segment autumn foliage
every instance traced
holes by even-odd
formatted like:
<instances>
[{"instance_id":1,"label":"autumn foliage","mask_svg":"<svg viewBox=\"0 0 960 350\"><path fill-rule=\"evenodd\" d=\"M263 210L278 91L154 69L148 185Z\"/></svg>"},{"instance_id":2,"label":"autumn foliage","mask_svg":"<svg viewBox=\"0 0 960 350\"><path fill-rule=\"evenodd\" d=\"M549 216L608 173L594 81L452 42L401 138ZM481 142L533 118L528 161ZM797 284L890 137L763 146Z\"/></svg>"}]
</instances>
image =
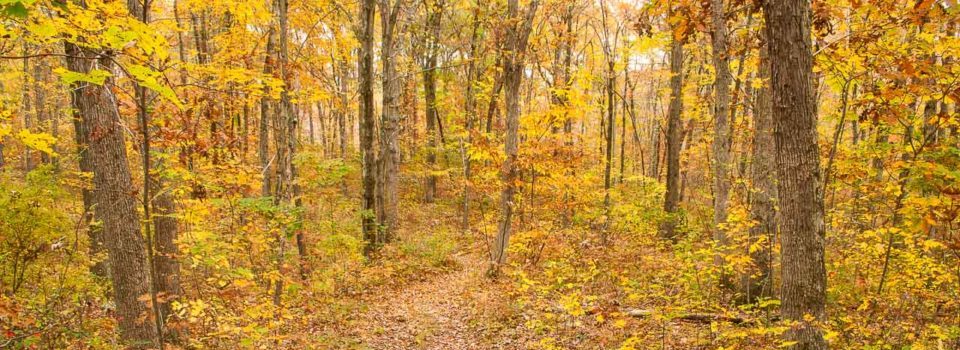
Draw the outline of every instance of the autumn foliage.
<instances>
[{"instance_id":1,"label":"autumn foliage","mask_svg":"<svg viewBox=\"0 0 960 350\"><path fill-rule=\"evenodd\" d=\"M960 61L960 6L955 1L845 0L690 1L544 0L456 1L452 0L0 0L0 349L656 349L960 349Z\"/></svg>"}]
</instances>

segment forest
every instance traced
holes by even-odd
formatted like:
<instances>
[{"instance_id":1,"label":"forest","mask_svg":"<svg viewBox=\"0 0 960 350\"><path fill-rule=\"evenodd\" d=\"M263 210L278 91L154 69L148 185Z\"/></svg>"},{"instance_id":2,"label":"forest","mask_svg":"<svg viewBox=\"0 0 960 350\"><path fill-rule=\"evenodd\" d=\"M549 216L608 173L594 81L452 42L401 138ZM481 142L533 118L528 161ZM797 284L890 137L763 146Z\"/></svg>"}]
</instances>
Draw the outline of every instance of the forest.
<instances>
[{"instance_id":1,"label":"forest","mask_svg":"<svg viewBox=\"0 0 960 350\"><path fill-rule=\"evenodd\" d=\"M838 349L960 350L960 3L948 0L0 0L0 349Z\"/></svg>"}]
</instances>

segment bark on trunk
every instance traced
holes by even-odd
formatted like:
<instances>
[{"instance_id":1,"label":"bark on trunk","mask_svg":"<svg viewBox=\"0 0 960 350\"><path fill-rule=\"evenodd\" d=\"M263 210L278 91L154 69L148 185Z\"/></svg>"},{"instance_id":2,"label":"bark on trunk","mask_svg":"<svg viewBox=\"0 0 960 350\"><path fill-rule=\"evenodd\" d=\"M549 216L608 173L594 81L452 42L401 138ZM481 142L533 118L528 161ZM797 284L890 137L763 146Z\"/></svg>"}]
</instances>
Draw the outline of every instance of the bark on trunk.
<instances>
[{"instance_id":1,"label":"bark on trunk","mask_svg":"<svg viewBox=\"0 0 960 350\"><path fill-rule=\"evenodd\" d=\"M827 345L816 322L822 321L825 315L826 275L824 260L824 234L823 201L820 189L821 184L819 151L817 146L816 113L813 86L810 4L807 0L779 0L764 3L771 68L772 96L772 110L775 123L776 162L778 171L778 185L782 249L782 303L781 312L784 319L798 322L783 335L789 341L798 342L790 349L827 349ZM812 322L807 320L810 315L814 318Z\"/></svg>"},{"instance_id":2,"label":"bark on trunk","mask_svg":"<svg viewBox=\"0 0 960 350\"><path fill-rule=\"evenodd\" d=\"M378 195L382 198L377 202L381 203L381 216L378 220L383 227L384 243L389 242L395 233L398 226L398 180L400 159L399 140L399 123L401 118L398 101L400 94L400 82L397 72L394 57L396 27L401 10L402 0L380 0L382 37L381 61L383 66L382 81L383 91L380 148L380 185L378 189Z\"/></svg>"},{"instance_id":3,"label":"bark on trunk","mask_svg":"<svg viewBox=\"0 0 960 350\"><path fill-rule=\"evenodd\" d=\"M24 40L22 51L24 57L22 60L22 100L21 113L23 117L24 129L29 131L33 128L32 124L31 105L31 99L29 86L30 70L30 61L28 48L28 44ZM23 159L23 168L25 174L34 169L32 150L28 147L23 147L22 155ZM36 106L35 111L39 111L40 106Z\"/></svg>"},{"instance_id":4,"label":"bark on trunk","mask_svg":"<svg viewBox=\"0 0 960 350\"><path fill-rule=\"evenodd\" d=\"M667 152L666 153L667 167L666 190L664 205L664 210L669 216L663 224L660 231L663 238L676 241L677 237L675 232L677 221L676 214L680 198L680 157L681 135L682 92L683 80L683 42L674 35L670 51L670 67L671 75L670 82L671 94L668 112L668 127L666 137Z\"/></svg>"},{"instance_id":5,"label":"bark on trunk","mask_svg":"<svg viewBox=\"0 0 960 350\"><path fill-rule=\"evenodd\" d=\"M260 106L259 139L258 148L258 156L262 174L261 195L265 197L271 195L272 191L272 182L271 161L269 153L269 134L270 112L272 102L268 96L261 97ZM274 62L273 55L275 44L275 30L271 25L267 37L267 42L265 52L263 73L266 75L272 75Z\"/></svg>"},{"instance_id":6,"label":"bark on trunk","mask_svg":"<svg viewBox=\"0 0 960 350\"><path fill-rule=\"evenodd\" d=\"M430 31L426 44L426 55L423 68L424 93L427 145L426 161L428 173L424 180L424 203L433 203L437 192L437 176L431 173L436 170L437 155L441 150L438 134L439 118L436 96L436 73L439 50L439 34L442 15L443 1L434 4L426 3L428 13L427 24Z\"/></svg>"},{"instance_id":7,"label":"bark on trunk","mask_svg":"<svg viewBox=\"0 0 960 350\"><path fill-rule=\"evenodd\" d=\"M732 80L727 49L727 32L723 0L712 0L711 4L713 28L712 49L713 62L716 73L714 88L715 97L714 104L714 138L712 146L713 155L714 187L714 239L718 247L718 253L714 259L714 263L720 266L724 265L726 248L729 244L727 234L721 226L727 221L730 184L730 170L731 166L729 105L730 103L729 86ZM730 281L724 272L721 276L721 285L728 286Z\"/></svg>"},{"instance_id":8,"label":"bark on trunk","mask_svg":"<svg viewBox=\"0 0 960 350\"><path fill-rule=\"evenodd\" d=\"M463 160L464 176L461 228L465 232L469 230L470 203L470 183L472 174L471 161L467 148L473 143L473 132L475 120L475 100L474 85L477 49L480 31L480 22L479 7L474 7L473 14L469 61L467 68L467 84L465 93L464 104L465 113L466 145L461 145L461 151Z\"/></svg>"},{"instance_id":9,"label":"bark on trunk","mask_svg":"<svg viewBox=\"0 0 960 350\"><path fill-rule=\"evenodd\" d=\"M503 74L504 79L507 116L506 121L506 133L504 146L505 157L501 170L501 178L503 185L500 201L501 216L498 223L498 232L492 248L490 266L488 272L489 276L498 276L501 267L506 261L506 253L510 238L513 207L513 199L517 177L516 160L518 151L520 106L520 87L523 74L525 53L533 19L539 4L539 0L533 0L526 11L524 20L520 23L514 24L508 27L505 39L503 58L504 68ZM508 19L518 19L518 0L508 0Z\"/></svg>"},{"instance_id":10,"label":"bark on trunk","mask_svg":"<svg viewBox=\"0 0 960 350\"><path fill-rule=\"evenodd\" d=\"M359 67L361 104L360 111L360 148L362 152L362 230L365 243L364 253L369 257L380 246L381 242L376 220L376 161L374 151L374 127L375 123L373 93L373 37L376 0L363 0L360 9L360 33L359 37L361 42Z\"/></svg>"},{"instance_id":11,"label":"bark on trunk","mask_svg":"<svg viewBox=\"0 0 960 350\"><path fill-rule=\"evenodd\" d=\"M157 333L145 303L140 301L140 297L149 293L149 278L143 239L140 229L140 216L136 209L137 201L132 194L137 192L132 183L125 145L123 128L117 106L117 100L111 88L112 79L107 79L103 86L83 82L75 84L71 89L72 105L79 117L78 144L87 144L80 166L88 165L93 174L94 189L91 194L91 206L95 208L96 216L101 222L104 245L107 251L117 317L121 337L125 343L134 348L143 348L154 345ZM89 73L96 64L99 69L109 70L113 67L111 52L99 52L82 48L65 42L66 63L70 71Z\"/></svg>"},{"instance_id":12,"label":"bark on trunk","mask_svg":"<svg viewBox=\"0 0 960 350\"><path fill-rule=\"evenodd\" d=\"M758 245L760 249L747 249L754 266L741 276L742 289L740 303L755 303L760 297L772 297L772 250L777 226L776 219L775 199L777 198L776 187L774 182L776 170L774 160L775 146L773 138L773 124L770 95L770 63L766 43L765 35L761 32L764 37L760 50L759 75L764 85L757 90L753 113L754 130L751 166L750 218L758 224L750 228L748 244Z\"/></svg>"}]
</instances>

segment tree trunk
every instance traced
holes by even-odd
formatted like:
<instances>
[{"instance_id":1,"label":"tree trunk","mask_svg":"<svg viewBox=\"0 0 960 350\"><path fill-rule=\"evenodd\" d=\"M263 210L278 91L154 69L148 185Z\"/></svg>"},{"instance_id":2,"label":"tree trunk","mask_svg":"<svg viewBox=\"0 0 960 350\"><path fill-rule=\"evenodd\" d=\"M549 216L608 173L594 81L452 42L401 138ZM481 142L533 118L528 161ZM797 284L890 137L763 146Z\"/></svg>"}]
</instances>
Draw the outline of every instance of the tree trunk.
<instances>
[{"instance_id":1,"label":"tree trunk","mask_svg":"<svg viewBox=\"0 0 960 350\"><path fill-rule=\"evenodd\" d=\"M824 233L823 201L820 190L821 180L817 139L815 103L813 87L810 3L805 0L779 0L766 2L764 8L769 44L772 90L772 112L775 123L776 163L778 171L778 185L781 233L782 279L782 318L799 323L785 333L786 340L798 342L790 349L828 349L820 330L814 323L825 318L826 276L824 257ZM813 316L813 323L806 319Z\"/></svg>"},{"instance_id":2,"label":"tree trunk","mask_svg":"<svg viewBox=\"0 0 960 350\"><path fill-rule=\"evenodd\" d=\"M462 210L461 227L464 232L469 231L470 193L470 184L472 173L471 164L471 160L466 148L472 145L475 114L475 103L474 82L476 74L476 59L480 30L480 8L476 6L473 10L472 28L470 46L470 55L468 59L466 88L464 100L466 139L466 145L462 145L463 171L464 178Z\"/></svg>"},{"instance_id":3,"label":"tree trunk","mask_svg":"<svg viewBox=\"0 0 960 350\"><path fill-rule=\"evenodd\" d=\"M610 189L612 185L612 168L616 129L615 122L615 75L615 64L611 45L607 43L607 56L606 89L606 142L604 154L604 201L605 219L604 228L601 233L601 242L606 245L607 239L606 231L609 227L611 218L610 213Z\"/></svg>"},{"instance_id":4,"label":"tree trunk","mask_svg":"<svg viewBox=\"0 0 960 350\"><path fill-rule=\"evenodd\" d=\"M730 150L729 86L732 80L727 49L727 31L723 0L712 0L711 4L713 28L712 39L713 55L713 62L716 73L714 88L715 97L714 104L714 137L712 146L713 156L714 184L713 188L714 196L714 239L718 247L718 252L714 257L714 263L722 267L725 263L726 248L729 244L727 234L721 226L727 221L730 184L731 155ZM721 273L720 284L725 287L730 285L727 273Z\"/></svg>"},{"instance_id":5,"label":"tree trunk","mask_svg":"<svg viewBox=\"0 0 960 350\"><path fill-rule=\"evenodd\" d=\"M383 234L385 243L390 241L395 233L398 226L398 181L400 158L399 139L399 123L401 118L398 102L400 94L400 82L394 58L396 27L401 10L402 0L393 0L392 5L390 0L380 0L382 39L381 59L383 66L382 81L383 91L380 148L380 185L378 189L378 194L381 198L381 217L378 219L384 230Z\"/></svg>"},{"instance_id":6,"label":"tree trunk","mask_svg":"<svg viewBox=\"0 0 960 350\"><path fill-rule=\"evenodd\" d=\"M629 112L629 106L627 97L630 92L628 90L630 87L629 66L625 64L624 71L624 75L623 92L621 96L621 107L620 140L619 170L618 175L618 183L623 184L625 176L625 159L626 135L627 126L626 119Z\"/></svg>"},{"instance_id":7,"label":"tree trunk","mask_svg":"<svg viewBox=\"0 0 960 350\"><path fill-rule=\"evenodd\" d=\"M437 176L431 173L436 170L437 156L441 150L438 135L439 117L436 96L436 74L439 46L439 38L443 7L443 1L433 4L426 2L428 14L427 23L430 32L426 44L426 55L423 68L424 92L427 145L428 150L426 154L427 168L428 173L424 180L424 203L434 203L437 189Z\"/></svg>"},{"instance_id":8,"label":"tree trunk","mask_svg":"<svg viewBox=\"0 0 960 350\"><path fill-rule=\"evenodd\" d=\"M271 195L272 191L272 183L271 160L269 154L269 137L270 111L272 102L268 96L264 95L261 99L260 104L260 115L259 132L258 155L259 160L263 177L261 187L261 195L265 197ZM263 73L268 76L273 74L273 66L274 64L273 55L275 44L275 29L271 24L267 37L267 42L265 52Z\"/></svg>"},{"instance_id":9,"label":"tree trunk","mask_svg":"<svg viewBox=\"0 0 960 350\"><path fill-rule=\"evenodd\" d=\"M278 38L279 50L278 54L279 62L279 74L284 83L284 88L281 92L279 110L277 116L280 134L277 138L278 167L277 194L279 199L298 208L302 207L299 184L297 180L298 170L294 161L297 152L299 123L299 111L292 103L290 93L297 88L291 77L288 48L289 23L288 19L289 5L288 0L277 0L277 16L279 24L279 34ZM299 260L299 276L302 280L306 280L306 261L308 257L303 229L297 229L294 236L296 241ZM301 211L297 210L295 220L302 221ZM281 246L286 243L281 241Z\"/></svg>"},{"instance_id":10,"label":"tree trunk","mask_svg":"<svg viewBox=\"0 0 960 350\"><path fill-rule=\"evenodd\" d=\"M337 119L337 128L339 135L339 152L340 158L344 161L346 161L346 156L349 141L347 125L347 117L349 106L347 94L348 90L347 72L348 66L345 58L343 58L338 60L337 65L339 74L338 84L338 91L339 105Z\"/></svg>"},{"instance_id":11,"label":"tree trunk","mask_svg":"<svg viewBox=\"0 0 960 350\"><path fill-rule=\"evenodd\" d=\"M754 132L750 177L752 189L750 193L750 218L758 224L749 229L748 252L755 268L745 271L741 277L742 288L740 300L741 304L754 303L760 298L773 296L772 275L772 251L777 226L775 200L777 196L774 180L776 170L774 160L775 146L773 136L773 124L770 95L770 68L765 31L761 31L763 41L760 48L759 75L764 85L757 90L753 113ZM754 244L759 245L758 249L749 249Z\"/></svg>"},{"instance_id":12,"label":"tree trunk","mask_svg":"<svg viewBox=\"0 0 960 350\"><path fill-rule=\"evenodd\" d=\"M362 230L365 243L364 254L369 257L380 246L381 242L376 220L376 200L375 196L377 183L376 174L376 161L374 151L374 126L375 122L374 111L373 81L374 77L373 66L373 38L376 0L363 0L360 9L360 32L359 38L361 43L359 68L360 84L360 148L362 152Z\"/></svg>"},{"instance_id":13,"label":"tree trunk","mask_svg":"<svg viewBox=\"0 0 960 350\"><path fill-rule=\"evenodd\" d=\"M40 59L33 65L33 85L35 104L35 119L37 128L43 132L47 132L49 127L48 120L49 116L45 90L46 77L50 68L44 60ZM42 164L50 164L53 159L49 153L39 151ZM55 142L54 144L50 146L55 146Z\"/></svg>"},{"instance_id":14,"label":"tree trunk","mask_svg":"<svg viewBox=\"0 0 960 350\"><path fill-rule=\"evenodd\" d=\"M676 241L677 237L675 232L677 221L676 214L680 198L680 157L681 135L682 92L683 80L683 43L674 33L670 51L670 70L671 74L670 83L671 95L668 113L668 128L666 136L667 152L667 167L666 190L664 204L664 210L669 216L661 227L660 233L663 238Z\"/></svg>"},{"instance_id":15,"label":"tree trunk","mask_svg":"<svg viewBox=\"0 0 960 350\"><path fill-rule=\"evenodd\" d=\"M94 188L91 195L91 205L96 211L96 216L101 222L104 245L107 251L117 317L122 340L132 348L144 348L154 344L157 334L149 314L143 317L148 310L146 305L138 299L149 292L149 273L143 248L145 243L140 230L140 216L136 207L137 201L131 194L137 192L133 186L126 151L123 131L112 87L113 80L108 78L102 86L79 81L71 88L72 106L79 116L78 143L87 145L81 160L81 169L86 162L93 173ZM83 49L71 43L65 43L66 64L71 71L89 73L95 66L108 71L113 68L111 53Z\"/></svg>"},{"instance_id":16,"label":"tree trunk","mask_svg":"<svg viewBox=\"0 0 960 350\"><path fill-rule=\"evenodd\" d=\"M143 136L142 149L144 181L143 188L143 206L148 222L145 228L148 240L147 244L148 262L152 269L151 282L151 299L154 309L157 330L162 337L157 338L161 345L166 336L164 322L172 313L172 303L180 292L180 284L179 267L177 259L178 249L176 245L178 230L178 223L174 216L175 210L172 194L164 189L162 178L153 176L152 172L158 172L164 167L161 159L151 164L151 131L156 128L151 127L148 101L154 96L145 87L135 84L138 100L139 125ZM145 23L149 23L149 8L144 7L143 2L132 0L127 3L131 15L138 18ZM175 331L169 331L169 337L176 337ZM163 152L162 148L156 151Z\"/></svg>"},{"instance_id":17,"label":"tree trunk","mask_svg":"<svg viewBox=\"0 0 960 350\"><path fill-rule=\"evenodd\" d=\"M563 67L561 71L561 81L563 89L569 89L569 85L571 73L571 68L573 56L573 48L576 37L573 32L573 25L575 13L575 2L570 2L566 8L563 18L565 29L563 37ZM564 108L564 132L566 136L565 146L573 146L573 127L571 118L569 118L569 112L567 108L569 104L569 99L565 93L561 98Z\"/></svg>"},{"instance_id":18,"label":"tree trunk","mask_svg":"<svg viewBox=\"0 0 960 350\"><path fill-rule=\"evenodd\" d=\"M503 58L504 68L503 72L507 115L506 122L506 133L504 146L505 157L501 170L501 178L503 185L500 200L501 216L498 223L498 232L492 248L490 265L488 275L494 277L498 275L502 266L506 261L506 254L510 236L513 207L513 199L517 174L516 161L518 151L520 106L520 87L524 69L524 58L532 23L540 0L532 0L525 14L523 22L510 25L507 29L505 39ZM518 19L518 0L508 0L507 18L511 20Z\"/></svg>"},{"instance_id":19,"label":"tree trunk","mask_svg":"<svg viewBox=\"0 0 960 350\"><path fill-rule=\"evenodd\" d=\"M31 131L33 122L31 114L31 109L38 112L42 106L36 106L35 108L31 108L31 99L29 86L30 76L30 61L28 48L28 44L24 40L22 50L23 55L22 62L22 104L21 113L23 117L24 127L27 131ZM34 169L32 150L28 147L23 147L23 168L25 174Z\"/></svg>"}]
</instances>

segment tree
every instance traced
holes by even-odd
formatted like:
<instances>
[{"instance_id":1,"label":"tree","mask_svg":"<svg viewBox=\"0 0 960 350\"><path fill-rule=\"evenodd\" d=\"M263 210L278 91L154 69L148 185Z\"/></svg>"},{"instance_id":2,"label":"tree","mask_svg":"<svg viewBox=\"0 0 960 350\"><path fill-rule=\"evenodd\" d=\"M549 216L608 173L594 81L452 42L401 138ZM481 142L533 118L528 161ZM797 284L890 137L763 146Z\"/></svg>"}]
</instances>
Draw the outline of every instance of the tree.
<instances>
[{"instance_id":1,"label":"tree","mask_svg":"<svg viewBox=\"0 0 960 350\"><path fill-rule=\"evenodd\" d=\"M72 103L79 125L77 137L78 144L86 145L81 162L89 161L93 177L92 206L96 213L95 217L102 223L102 236L108 257L108 264L113 290L113 297L117 310L116 315L122 339L133 348L141 348L153 344L158 335L155 326L150 320L142 317L148 309L139 297L149 294L149 272L144 251L144 241L140 227L140 216L136 207L136 199L129 194L134 192L125 144L125 137L112 88L113 80L107 77L102 85L88 82L75 82L71 90ZM112 53L108 51L81 47L65 41L66 65L71 71L88 74L97 67L110 69L114 66Z\"/></svg>"},{"instance_id":2,"label":"tree","mask_svg":"<svg viewBox=\"0 0 960 350\"><path fill-rule=\"evenodd\" d=\"M438 110L436 79L438 69L437 64L440 46L440 31L444 5L444 0L434 3L424 0L424 5L427 12L427 27L428 33L425 40L425 56L422 63L422 68L424 84L424 93L427 145L427 151L426 156L428 171L424 181L424 202L433 203L436 195L438 178L434 173L438 154L441 150L442 138L442 127Z\"/></svg>"},{"instance_id":3,"label":"tree","mask_svg":"<svg viewBox=\"0 0 960 350\"><path fill-rule=\"evenodd\" d=\"M507 17L511 24L507 27L503 45L503 76L505 88L506 112L506 134L504 144L505 157L502 165L500 177L503 184L500 197L500 215L497 234L492 248L490 265L488 271L489 276L497 276L506 260L506 254L510 236L513 210L513 197L516 190L517 172L517 158L519 137L520 99L520 86L524 72L524 60L533 20L539 4L539 0L532 0L521 19L518 13L518 0L508 0Z\"/></svg>"},{"instance_id":4,"label":"tree","mask_svg":"<svg viewBox=\"0 0 960 350\"><path fill-rule=\"evenodd\" d=\"M660 231L662 237L671 240L676 240L676 214L680 199L680 157L681 135L681 118L683 106L682 90L683 86L683 45L686 34L676 28L673 28L669 57L670 63L670 101L668 109L668 126L666 136L667 153L666 151L667 167L666 190L663 209L670 216L663 224ZM672 16L675 9L671 7L670 12Z\"/></svg>"},{"instance_id":5,"label":"tree","mask_svg":"<svg viewBox=\"0 0 960 350\"><path fill-rule=\"evenodd\" d=\"M748 247L758 244L760 249L747 249L755 268L745 271L741 279L741 303L755 303L759 298L772 296L772 246L777 227L775 203L777 196L775 180L776 170L774 155L776 150L773 138L773 123L770 96L770 63L767 46L768 40L761 29L762 42L760 47L759 76L764 84L757 90L753 108L753 146L751 154L750 183L752 188L750 199L750 219L758 223L750 228L749 234Z\"/></svg>"},{"instance_id":6,"label":"tree","mask_svg":"<svg viewBox=\"0 0 960 350\"><path fill-rule=\"evenodd\" d=\"M470 48L467 67L467 86L465 87L464 100L466 139L466 145L462 145L463 171L464 179L461 226L464 231L469 230L470 202L470 183L472 174L471 159L469 154L466 149L473 142L474 124L476 119L474 81L477 74L476 69L476 65L479 42L480 29L480 7L476 5L473 9L472 23L471 26Z\"/></svg>"},{"instance_id":7,"label":"tree","mask_svg":"<svg viewBox=\"0 0 960 350\"><path fill-rule=\"evenodd\" d=\"M383 227L384 241L388 243L398 227L398 181L400 157L400 147L398 139L401 118L398 101L400 93L400 80L398 75L394 56L397 42L395 37L397 32L396 28L402 9L403 0L380 0L382 40L381 59L383 68L382 79L383 92L382 107L380 147L380 168L378 193L380 206L380 216L378 220Z\"/></svg>"},{"instance_id":8,"label":"tree","mask_svg":"<svg viewBox=\"0 0 960 350\"><path fill-rule=\"evenodd\" d=\"M360 29L358 35L361 43L359 64L360 92L360 148L362 152L362 211L361 215L363 236L365 243L364 254L369 256L378 248L381 243L376 217L376 189L377 185L375 152L374 145L374 129L375 123L373 99L373 41L374 23L376 0L363 0L360 9Z\"/></svg>"},{"instance_id":9,"label":"tree","mask_svg":"<svg viewBox=\"0 0 960 350\"><path fill-rule=\"evenodd\" d=\"M826 284L826 272L824 258L825 233L821 184L819 150L817 142L817 120L813 87L813 53L811 34L810 2L803 0L779 0L764 3L764 8L771 70L772 114L775 123L776 163L778 174L778 188L780 215L782 274L782 317L786 320L799 322L785 333L785 338L796 343L792 349L826 349L827 345L817 324L825 318Z\"/></svg>"},{"instance_id":10,"label":"tree","mask_svg":"<svg viewBox=\"0 0 960 350\"><path fill-rule=\"evenodd\" d=\"M612 185L612 177L611 170L612 166L615 140L616 123L615 112L615 94L616 78L615 65L617 57L616 53L619 36L621 28L618 23L615 33L610 34L608 26L607 4L600 0L602 27L602 46L604 57L606 62L605 81L605 92L606 98L605 102L606 112L606 128L605 137L606 147L604 153L604 204L607 220L610 219L609 211L610 203L610 189ZM605 225L605 229L601 236L601 241L606 242L607 238L605 230L609 224L609 220Z\"/></svg>"},{"instance_id":11,"label":"tree","mask_svg":"<svg viewBox=\"0 0 960 350\"><path fill-rule=\"evenodd\" d=\"M724 262L723 253L729 244L727 234L722 226L727 222L730 185L731 156L730 151L730 105L729 86L732 79L729 66L729 54L727 48L727 36L726 19L723 0L711 0L713 64L716 72L714 87L714 138L712 146L713 155L714 187L714 238L721 251L715 257L715 263L721 266ZM721 279L721 284L730 284L725 275Z\"/></svg>"}]
</instances>

